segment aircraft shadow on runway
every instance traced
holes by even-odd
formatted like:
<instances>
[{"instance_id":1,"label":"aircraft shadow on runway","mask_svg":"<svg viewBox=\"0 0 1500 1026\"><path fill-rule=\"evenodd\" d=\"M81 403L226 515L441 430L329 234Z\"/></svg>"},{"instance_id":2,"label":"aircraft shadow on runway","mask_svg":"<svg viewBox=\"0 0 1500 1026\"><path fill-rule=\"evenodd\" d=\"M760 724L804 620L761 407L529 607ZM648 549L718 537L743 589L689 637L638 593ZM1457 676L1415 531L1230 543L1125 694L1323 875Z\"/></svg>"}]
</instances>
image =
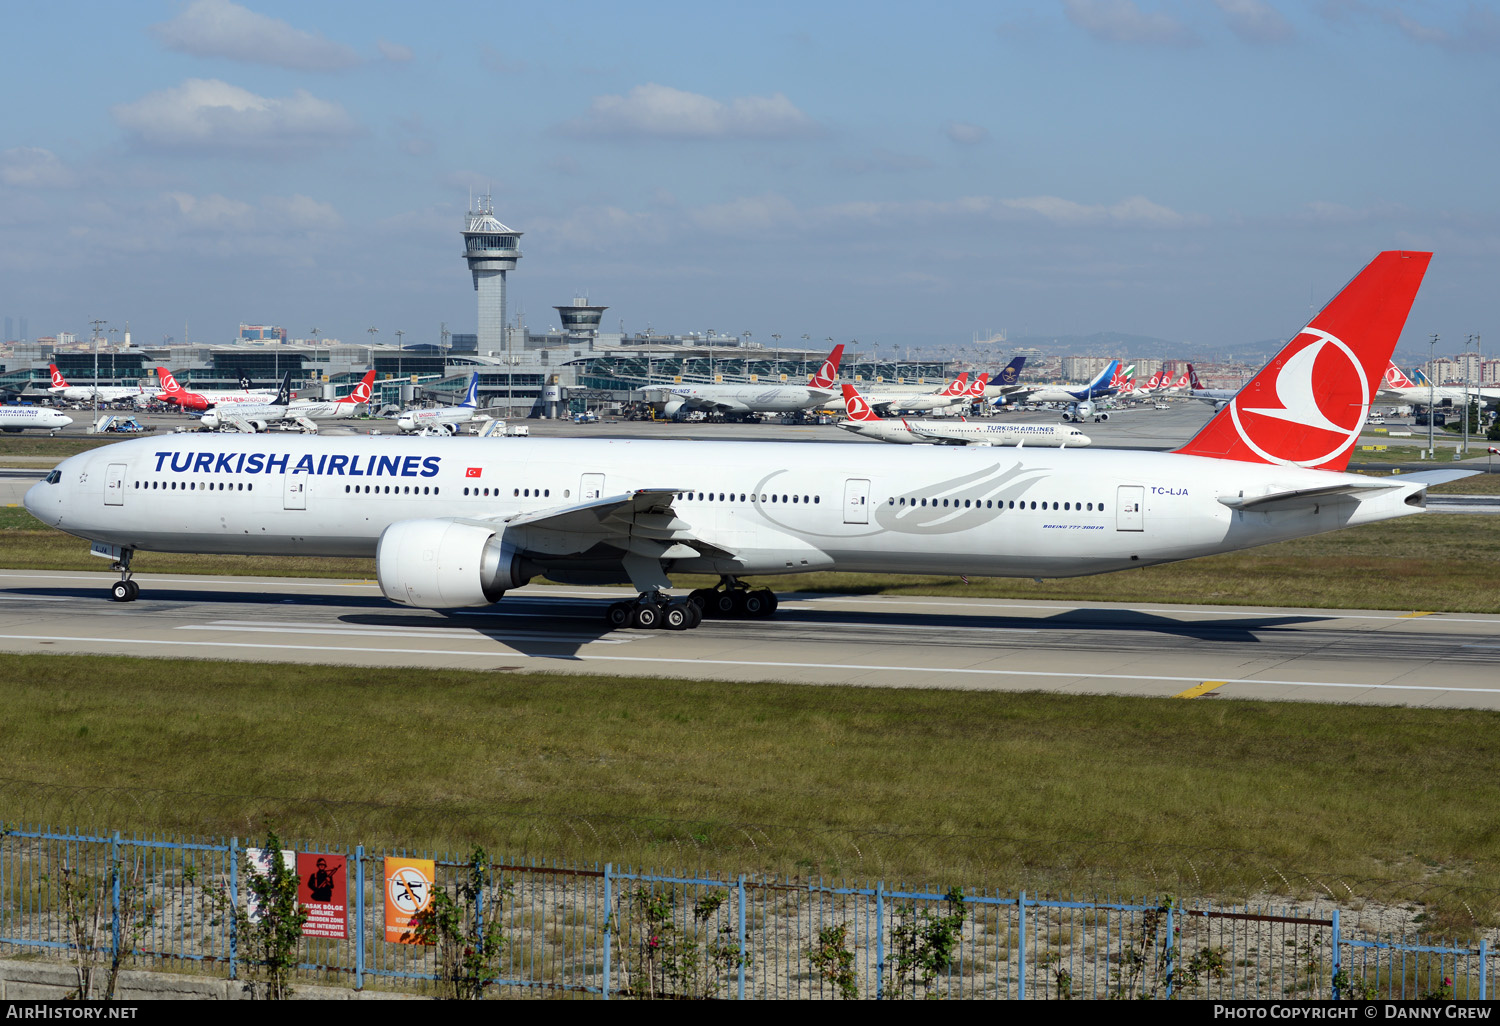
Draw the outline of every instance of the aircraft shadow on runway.
<instances>
[{"instance_id":1,"label":"aircraft shadow on runway","mask_svg":"<svg viewBox=\"0 0 1500 1026\"><path fill-rule=\"evenodd\" d=\"M613 633L602 617L609 600L516 595L489 609L438 611L406 610L377 595L316 593L296 594L231 590L216 591L160 588L143 579L142 601L153 614L196 607L279 607L353 610L338 616L333 623L397 629L450 630L482 634L529 656L574 658L581 647ZM784 605L773 620L725 624L737 630L773 630L777 624L835 628L848 625L877 629L883 626L922 627L940 635L945 629L965 628L965 641L973 642L975 628L1036 632L1143 632L1216 642L1260 643L1259 633L1337 619L1331 615L1287 613L1184 620L1165 615L1115 608L1079 608L1060 610L1049 616L980 616L912 611L840 610L813 607L789 608ZM87 586L0 589L0 596L36 598L42 602L59 599L92 599L113 606L103 588L91 583ZM654 636L657 632L627 631L624 636ZM914 640L909 636L889 638L892 643ZM130 612L134 606L120 605L118 612Z\"/></svg>"}]
</instances>

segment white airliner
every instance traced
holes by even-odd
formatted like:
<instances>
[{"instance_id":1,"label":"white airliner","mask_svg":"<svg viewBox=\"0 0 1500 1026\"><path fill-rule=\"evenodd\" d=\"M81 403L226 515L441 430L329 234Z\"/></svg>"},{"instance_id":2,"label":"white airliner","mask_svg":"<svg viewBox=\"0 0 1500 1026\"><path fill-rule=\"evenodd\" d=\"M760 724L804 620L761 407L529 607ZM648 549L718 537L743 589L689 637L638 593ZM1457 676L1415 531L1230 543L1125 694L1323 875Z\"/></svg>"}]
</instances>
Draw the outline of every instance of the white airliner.
<instances>
[{"instance_id":1,"label":"white airliner","mask_svg":"<svg viewBox=\"0 0 1500 1026\"><path fill-rule=\"evenodd\" d=\"M350 395L336 400L320 401L303 401L292 399L290 391L290 370L286 375L275 400L266 404L237 404L214 408L205 413L200 421L201 426L212 429L229 428L246 433L265 431L273 422L294 425L311 433L318 433L318 421L351 418L360 406L370 400L376 371L371 369Z\"/></svg>"},{"instance_id":2,"label":"white airliner","mask_svg":"<svg viewBox=\"0 0 1500 1026\"><path fill-rule=\"evenodd\" d=\"M1473 387L1466 390L1462 387L1444 386L1430 386L1426 377L1419 369L1416 373L1420 380L1412 381L1391 361L1387 368L1377 396L1381 402L1393 401L1412 405L1447 404L1462 407L1465 401L1490 405L1500 404L1500 389Z\"/></svg>"},{"instance_id":3,"label":"white airliner","mask_svg":"<svg viewBox=\"0 0 1500 1026\"><path fill-rule=\"evenodd\" d=\"M59 412L41 407L0 405L0 431L14 433L30 428L44 429L55 432L73 423L72 419Z\"/></svg>"},{"instance_id":4,"label":"white airliner","mask_svg":"<svg viewBox=\"0 0 1500 1026\"><path fill-rule=\"evenodd\" d=\"M964 372L941 389L927 392L893 391L877 388L861 395L866 404L882 416L887 416L907 412L926 412L971 404L984 399L989 375L981 374L972 384L968 380L968 371ZM846 411L844 394L828 400L825 408L834 411Z\"/></svg>"},{"instance_id":5,"label":"white airliner","mask_svg":"<svg viewBox=\"0 0 1500 1026\"><path fill-rule=\"evenodd\" d=\"M1213 406L1216 412L1225 408L1240 390L1234 389L1209 389L1204 387L1198 378L1193 365L1189 363L1183 376L1188 379L1189 385L1186 395L1190 398L1204 402Z\"/></svg>"},{"instance_id":6,"label":"white airliner","mask_svg":"<svg viewBox=\"0 0 1500 1026\"><path fill-rule=\"evenodd\" d=\"M847 419L840 421L839 426L855 434L892 443L991 446L1087 446L1091 440L1079 429L1065 426L1004 421L972 421L965 418L937 420L922 420L902 418L886 420L877 415L854 387L846 382L842 387Z\"/></svg>"},{"instance_id":7,"label":"white airliner","mask_svg":"<svg viewBox=\"0 0 1500 1026\"><path fill-rule=\"evenodd\" d=\"M630 582L640 597L608 607L609 625L692 627L706 611L745 616L775 609L770 591L745 589L740 577L822 571L1063 577L1110 572L1225 552L1420 513L1430 485L1469 474L1453 469L1378 478L1346 473L1347 462L1431 256L1425 252L1384 252L1371 262L1210 422L1175 453L1081 449L863 446L822 443L537 438L501 445L482 438L321 437L193 433L120 442L68 458L24 496L27 510L46 523L92 542L122 573L110 592L120 602L137 597L130 561L134 551L374 556L381 591L393 602L420 608L479 607L541 575L566 583ZM671 574L720 574L719 589L669 600Z\"/></svg>"},{"instance_id":8,"label":"white airliner","mask_svg":"<svg viewBox=\"0 0 1500 1026\"><path fill-rule=\"evenodd\" d=\"M397 419L397 426L402 432L428 434L455 434L462 425L470 422L479 414L478 399L479 373L473 372L464 398L458 405L423 409L413 409L402 412Z\"/></svg>"},{"instance_id":9,"label":"white airliner","mask_svg":"<svg viewBox=\"0 0 1500 1026\"><path fill-rule=\"evenodd\" d=\"M818 408L838 396L838 369L845 346L838 344L806 385L749 383L649 386L641 390L648 401L669 419L684 410L723 414L736 417L762 412L787 413Z\"/></svg>"},{"instance_id":10,"label":"white airliner","mask_svg":"<svg viewBox=\"0 0 1500 1026\"><path fill-rule=\"evenodd\" d=\"M55 364L49 364L52 386L47 389L48 394L65 401L92 401L96 395L100 402L115 402L129 399L144 404L148 397L140 387L133 388L118 386L83 386L69 385Z\"/></svg>"}]
</instances>

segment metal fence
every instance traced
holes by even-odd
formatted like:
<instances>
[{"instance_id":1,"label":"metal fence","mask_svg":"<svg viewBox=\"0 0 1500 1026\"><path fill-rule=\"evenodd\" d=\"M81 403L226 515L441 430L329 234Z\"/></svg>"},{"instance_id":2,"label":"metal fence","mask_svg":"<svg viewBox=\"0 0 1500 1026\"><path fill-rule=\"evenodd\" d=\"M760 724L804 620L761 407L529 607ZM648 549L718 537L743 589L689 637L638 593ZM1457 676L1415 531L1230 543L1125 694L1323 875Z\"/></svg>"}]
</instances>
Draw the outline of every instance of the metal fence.
<instances>
[{"instance_id":1,"label":"metal fence","mask_svg":"<svg viewBox=\"0 0 1500 1026\"><path fill-rule=\"evenodd\" d=\"M509 996L564 991L608 997L831 998L1038 998L1175 997L1235 999L1418 998L1484 999L1495 992L1494 935L1468 943L1438 943L1414 937L1377 936L1341 923L1341 910L1183 905L1171 900L1125 902L1057 900L1033 897L739 878L721 879L501 860L491 862L481 901L497 917L504 939L495 991ZM131 967L242 978L253 966L234 917L221 904L244 902L244 846L236 839L173 839L18 828L0 831L0 954L48 950L62 957L122 955ZM434 948L385 940L382 861L386 856L435 858L439 885L453 893L471 863L465 858L398 851L300 847L348 859L348 940L302 938L298 982L434 993L439 973Z\"/></svg>"}]
</instances>

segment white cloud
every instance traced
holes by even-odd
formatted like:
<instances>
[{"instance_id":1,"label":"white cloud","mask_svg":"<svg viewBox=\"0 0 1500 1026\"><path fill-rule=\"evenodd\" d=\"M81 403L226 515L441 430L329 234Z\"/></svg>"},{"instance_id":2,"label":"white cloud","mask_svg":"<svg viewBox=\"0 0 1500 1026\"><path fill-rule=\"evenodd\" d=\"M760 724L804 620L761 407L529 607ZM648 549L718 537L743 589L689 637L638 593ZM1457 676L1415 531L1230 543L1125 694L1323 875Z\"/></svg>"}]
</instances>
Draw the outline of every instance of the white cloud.
<instances>
[{"instance_id":1,"label":"white cloud","mask_svg":"<svg viewBox=\"0 0 1500 1026\"><path fill-rule=\"evenodd\" d=\"M21 188L72 188L78 184L78 175L69 168L54 154L46 149L30 147L18 147L0 151L0 184Z\"/></svg>"},{"instance_id":2,"label":"white cloud","mask_svg":"<svg viewBox=\"0 0 1500 1026\"><path fill-rule=\"evenodd\" d=\"M1137 44L1186 45L1198 41L1193 32L1179 21L1163 12L1144 12L1134 0L1063 0L1065 14L1070 22L1097 38L1109 42Z\"/></svg>"},{"instance_id":3,"label":"white cloud","mask_svg":"<svg viewBox=\"0 0 1500 1026\"><path fill-rule=\"evenodd\" d=\"M961 145L976 145L989 140L989 133L987 129L981 126L965 122L949 121L944 124L943 129L948 139L954 143Z\"/></svg>"},{"instance_id":4,"label":"white cloud","mask_svg":"<svg viewBox=\"0 0 1500 1026\"><path fill-rule=\"evenodd\" d=\"M1011 210L1031 213L1060 226L1125 225L1156 227L1179 227L1187 224L1189 219L1178 213L1140 196L1130 197L1112 205L1087 205L1053 196L1037 196L1002 200L1003 206Z\"/></svg>"},{"instance_id":5,"label":"white cloud","mask_svg":"<svg viewBox=\"0 0 1500 1026\"><path fill-rule=\"evenodd\" d=\"M1442 28L1421 23L1399 10L1394 9L1383 12L1383 17L1412 41L1436 46L1451 52L1494 52L1500 49L1500 14L1470 6L1461 19L1457 31L1451 32Z\"/></svg>"},{"instance_id":6,"label":"white cloud","mask_svg":"<svg viewBox=\"0 0 1500 1026\"><path fill-rule=\"evenodd\" d=\"M337 70L359 64L361 59L350 47L292 27L285 22L259 14L226 0L194 0L175 19L151 27L151 31L169 49L201 57L216 57L299 70Z\"/></svg>"},{"instance_id":7,"label":"white cloud","mask_svg":"<svg viewBox=\"0 0 1500 1026\"><path fill-rule=\"evenodd\" d=\"M330 204L302 195L264 197L258 204L217 194L198 195L182 192L169 192L163 197L177 227L185 232L210 235L220 233L252 235L272 234L282 236L289 232L331 231L343 227L343 220Z\"/></svg>"},{"instance_id":8,"label":"white cloud","mask_svg":"<svg viewBox=\"0 0 1500 1026\"><path fill-rule=\"evenodd\" d=\"M775 194L739 198L727 203L701 207L691 213L692 220L699 228L716 233L727 234L762 233L785 229L803 220L803 215L790 200Z\"/></svg>"},{"instance_id":9,"label":"white cloud","mask_svg":"<svg viewBox=\"0 0 1500 1026\"><path fill-rule=\"evenodd\" d=\"M339 103L318 99L302 89L283 99L263 97L219 80L189 79L179 86L152 93L132 103L115 106L111 111L121 127L145 144L174 148L252 150L278 144L330 142L356 134L357 126Z\"/></svg>"},{"instance_id":10,"label":"white cloud","mask_svg":"<svg viewBox=\"0 0 1500 1026\"><path fill-rule=\"evenodd\" d=\"M627 96L607 95L594 98L588 114L562 127L567 134L593 136L698 139L761 138L786 138L815 134L818 126L781 93L766 97L740 97L724 103L702 95L652 83L635 87Z\"/></svg>"},{"instance_id":11,"label":"white cloud","mask_svg":"<svg viewBox=\"0 0 1500 1026\"><path fill-rule=\"evenodd\" d=\"M1291 26L1279 11L1263 0L1214 0L1215 4L1223 14L1231 30L1244 41L1256 43L1275 43L1289 41L1294 34Z\"/></svg>"},{"instance_id":12,"label":"white cloud","mask_svg":"<svg viewBox=\"0 0 1500 1026\"><path fill-rule=\"evenodd\" d=\"M414 54L412 49L405 45L381 40L376 44L382 56L388 61L396 63L405 63L413 60Z\"/></svg>"}]
</instances>

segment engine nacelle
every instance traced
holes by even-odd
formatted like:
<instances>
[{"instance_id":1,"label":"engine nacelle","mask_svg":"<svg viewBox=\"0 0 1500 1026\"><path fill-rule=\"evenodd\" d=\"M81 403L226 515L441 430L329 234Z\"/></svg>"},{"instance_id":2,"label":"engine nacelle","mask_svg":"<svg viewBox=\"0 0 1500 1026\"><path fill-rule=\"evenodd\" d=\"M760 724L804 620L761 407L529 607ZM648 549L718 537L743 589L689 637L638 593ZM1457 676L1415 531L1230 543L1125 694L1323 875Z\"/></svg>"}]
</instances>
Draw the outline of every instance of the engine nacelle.
<instances>
[{"instance_id":1,"label":"engine nacelle","mask_svg":"<svg viewBox=\"0 0 1500 1026\"><path fill-rule=\"evenodd\" d=\"M524 571L522 556L492 529L448 520L424 519L394 522L382 532L377 549L377 578L384 595L391 601L419 608L441 609L488 605L498 600L506 590L526 585L532 575Z\"/></svg>"},{"instance_id":2,"label":"engine nacelle","mask_svg":"<svg viewBox=\"0 0 1500 1026\"><path fill-rule=\"evenodd\" d=\"M1100 412L1096 414L1096 420L1101 422L1109 420L1109 414L1106 412Z\"/></svg>"},{"instance_id":3,"label":"engine nacelle","mask_svg":"<svg viewBox=\"0 0 1500 1026\"><path fill-rule=\"evenodd\" d=\"M668 401L664 404L662 412L665 417L670 418L674 417L682 408L685 404L685 400L680 398L675 398Z\"/></svg>"}]
</instances>

